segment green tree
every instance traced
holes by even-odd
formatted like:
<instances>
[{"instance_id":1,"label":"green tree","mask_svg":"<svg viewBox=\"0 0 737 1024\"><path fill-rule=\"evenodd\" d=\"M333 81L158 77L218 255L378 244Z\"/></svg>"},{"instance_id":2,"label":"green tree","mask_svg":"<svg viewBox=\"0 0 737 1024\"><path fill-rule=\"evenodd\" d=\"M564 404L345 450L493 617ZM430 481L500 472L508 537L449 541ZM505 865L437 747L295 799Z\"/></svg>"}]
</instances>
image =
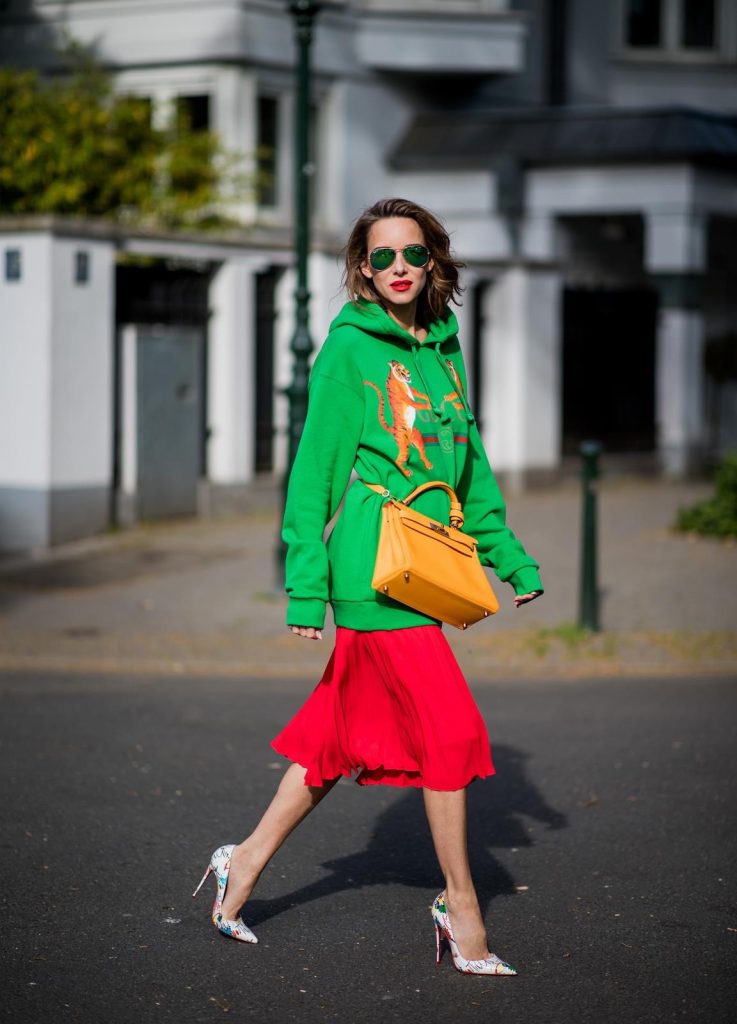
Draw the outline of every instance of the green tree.
<instances>
[{"instance_id":1,"label":"green tree","mask_svg":"<svg viewBox=\"0 0 737 1024\"><path fill-rule=\"evenodd\" d=\"M78 63L72 75L63 81L44 82L33 72L0 68L0 211L6 214L52 213L105 218L157 227L218 226L232 222L226 214L230 204L253 188L237 156L225 152L213 132L194 131L182 116L165 131L152 126L150 103L141 97L116 94L108 77L88 60Z\"/></svg>"}]
</instances>

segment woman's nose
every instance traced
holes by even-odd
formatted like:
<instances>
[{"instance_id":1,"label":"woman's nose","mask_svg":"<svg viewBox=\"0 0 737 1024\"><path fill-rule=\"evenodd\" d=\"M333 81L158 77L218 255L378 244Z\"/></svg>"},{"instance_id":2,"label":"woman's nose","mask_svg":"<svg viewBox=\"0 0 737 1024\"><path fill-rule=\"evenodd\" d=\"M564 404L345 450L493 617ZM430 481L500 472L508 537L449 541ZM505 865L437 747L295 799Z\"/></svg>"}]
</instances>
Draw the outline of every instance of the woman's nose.
<instances>
[{"instance_id":1,"label":"woman's nose","mask_svg":"<svg viewBox=\"0 0 737 1024\"><path fill-rule=\"evenodd\" d=\"M394 271L397 275L402 276L406 271L406 266L403 253L400 249L396 254L395 258L394 267Z\"/></svg>"}]
</instances>

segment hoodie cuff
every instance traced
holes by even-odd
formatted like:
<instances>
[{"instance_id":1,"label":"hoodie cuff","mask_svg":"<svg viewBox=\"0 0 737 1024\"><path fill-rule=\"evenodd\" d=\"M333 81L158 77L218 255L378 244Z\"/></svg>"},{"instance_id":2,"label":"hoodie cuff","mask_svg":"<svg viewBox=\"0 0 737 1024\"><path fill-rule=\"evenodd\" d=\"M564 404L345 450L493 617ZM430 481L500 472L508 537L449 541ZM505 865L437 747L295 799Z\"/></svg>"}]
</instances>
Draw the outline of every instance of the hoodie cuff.
<instances>
[{"instance_id":1,"label":"hoodie cuff","mask_svg":"<svg viewBox=\"0 0 737 1024\"><path fill-rule=\"evenodd\" d=\"M288 603L286 621L287 626L302 626L323 629L326 611L326 603L320 599L298 598L291 597Z\"/></svg>"},{"instance_id":2,"label":"hoodie cuff","mask_svg":"<svg viewBox=\"0 0 737 1024\"><path fill-rule=\"evenodd\" d=\"M544 592L544 590L537 569L531 566L527 566L516 571L509 579L510 582L518 596L525 595L534 591Z\"/></svg>"}]
</instances>

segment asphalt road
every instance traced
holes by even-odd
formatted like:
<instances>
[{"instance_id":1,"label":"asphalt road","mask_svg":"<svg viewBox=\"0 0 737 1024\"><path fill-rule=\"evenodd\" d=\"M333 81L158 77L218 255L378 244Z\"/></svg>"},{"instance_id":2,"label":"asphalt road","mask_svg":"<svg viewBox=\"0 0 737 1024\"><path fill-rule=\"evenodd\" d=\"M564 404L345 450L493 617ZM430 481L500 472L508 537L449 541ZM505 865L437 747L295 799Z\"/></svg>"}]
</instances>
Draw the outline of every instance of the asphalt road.
<instances>
[{"instance_id":1,"label":"asphalt road","mask_svg":"<svg viewBox=\"0 0 737 1024\"><path fill-rule=\"evenodd\" d=\"M526 1024L706 1022L714 1024L737 1020L737 938L735 772L737 765L737 678L608 680L480 685L475 692L490 728L498 776L470 787L471 853L493 949L520 969L517 978L470 978L453 972L448 956L436 969L429 904L441 887L418 792L342 783L278 854L243 914L261 940L255 947L222 938L207 921L213 882L197 902L190 895L216 845L237 839L254 823L284 768L267 743L308 691L308 684L211 679L79 678L0 675L2 800L3 1014L8 1020L111 1022L262 1020L272 1022L522 1022Z\"/></svg>"}]
</instances>

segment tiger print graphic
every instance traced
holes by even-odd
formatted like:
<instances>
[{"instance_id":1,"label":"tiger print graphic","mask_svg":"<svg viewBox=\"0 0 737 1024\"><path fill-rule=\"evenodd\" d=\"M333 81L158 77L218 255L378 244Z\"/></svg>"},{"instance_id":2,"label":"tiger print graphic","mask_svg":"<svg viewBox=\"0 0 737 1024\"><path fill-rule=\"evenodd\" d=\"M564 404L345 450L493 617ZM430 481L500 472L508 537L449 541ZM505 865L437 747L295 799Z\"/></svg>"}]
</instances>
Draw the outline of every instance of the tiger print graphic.
<instances>
[{"instance_id":1,"label":"tiger print graphic","mask_svg":"<svg viewBox=\"0 0 737 1024\"><path fill-rule=\"evenodd\" d=\"M379 402L378 415L382 427L393 436L398 448L398 453L395 459L396 465L406 477L412 477L412 471L407 468L411 446L415 447L424 466L429 469L433 467L426 454L423 438L419 430L414 426L417 409L426 410L431 408L430 397L412 387L411 374L407 367L395 360L390 360L386 387L387 400L392 416L392 424L388 423L385 417L385 399L379 387L371 381L364 380L364 384L377 392Z\"/></svg>"}]
</instances>

